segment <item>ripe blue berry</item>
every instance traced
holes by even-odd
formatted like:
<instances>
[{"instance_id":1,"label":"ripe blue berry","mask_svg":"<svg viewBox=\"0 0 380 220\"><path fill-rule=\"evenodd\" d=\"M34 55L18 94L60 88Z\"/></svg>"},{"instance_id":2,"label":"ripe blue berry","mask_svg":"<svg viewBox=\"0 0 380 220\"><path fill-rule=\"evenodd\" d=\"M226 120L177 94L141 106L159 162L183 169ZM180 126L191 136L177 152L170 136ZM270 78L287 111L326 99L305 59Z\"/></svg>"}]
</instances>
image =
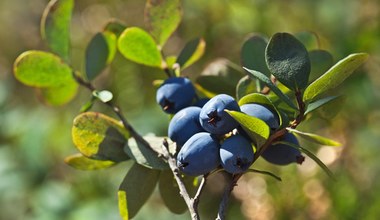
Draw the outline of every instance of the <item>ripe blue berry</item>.
<instances>
[{"instance_id":1,"label":"ripe blue berry","mask_svg":"<svg viewBox=\"0 0 380 220\"><path fill-rule=\"evenodd\" d=\"M237 103L234 98L228 95L224 94L219 94L208 101L202 108L200 115L200 122L203 128L210 133L220 135L225 134L231 131L238 126L238 122L235 121L228 113L224 111L225 109L230 110L241 111Z\"/></svg>"},{"instance_id":2,"label":"ripe blue berry","mask_svg":"<svg viewBox=\"0 0 380 220\"><path fill-rule=\"evenodd\" d=\"M208 98L202 98L198 100L192 105L197 106L201 108L211 99Z\"/></svg>"},{"instance_id":3,"label":"ripe blue berry","mask_svg":"<svg viewBox=\"0 0 380 220\"><path fill-rule=\"evenodd\" d=\"M299 150L288 145L282 144L275 144L267 147L265 151L263 152L262 157L269 162L274 164L281 165L287 165L291 163L296 163L300 164L304 161L304 157ZM291 133L287 133L282 137L281 141L288 142L296 145L300 145L296 137Z\"/></svg>"},{"instance_id":4,"label":"ripe blue berry","mask_svg":"<svg viewBox=\"0 0 380 220\"><path fill-rule=\"evenodd\" d=\"M201 132L192 136L183 146L179 152L177 156L177 165L181 171L185 174L192 176L196 176L205 174L215 169L220 165L219 150L220 145L217 139L213 137L210 133L205 132Z\"/></svg>"},{"instance_id":5,"label":"ripe blue berry","mask_svg":"<svg viewBox=\"0 0 380 220\"><path fill-rule=\"evenodd\" d=\"M277 129L279 126L279 120L277 114L273 111L265 106L259 104L255 104L251 103L249 104L245 104L241 106L240 107L240 108L242 112L247 114L248 115L253 116L262 120L267 123L269 127L273 130Z\"/></svg>"},{"instance_id":6,"label":"ripe blue berry","mask_svg":"<svg viewBox=\"0 0 380 220\"><path fill-rule=\"evenodd\" d=\"M195 95L195 91L194 87L189 79L182 77L172 77L165 80L163 84L158 88L156 95L156 101L162 108L166 113L173 114L186 107L190 106Z\"/></svg>"},{"instance_id":7,"label":"ripe blue berry","mask_svg":"<svg viewBox=\"0 0 380 220\"><path fill-rule=\"evenodd\" d=\"M221 145L220 152L221 164L226 171L232 174L235 174L245 172L250 166L253 162L254 156L253 148L249 140L248 140L243 136L238 134L230 137L225 140Z\"/></svg>"},{"instance_id":8,"label":"ripe blue berry","mask_svg":"<svg viewBox=\"0 0 380 220\"><path fill-rule=\"evenodd\" d=\"M197 133L204 131L204 130L200 124L199 120L199 116L201 109L200 107L192 106L191 107L187 107L181 110L174 115L169 124L168 131L168 135L171 140L177 143L177 146L181 146L192 136Z\"/></svg>"}]
</instances>

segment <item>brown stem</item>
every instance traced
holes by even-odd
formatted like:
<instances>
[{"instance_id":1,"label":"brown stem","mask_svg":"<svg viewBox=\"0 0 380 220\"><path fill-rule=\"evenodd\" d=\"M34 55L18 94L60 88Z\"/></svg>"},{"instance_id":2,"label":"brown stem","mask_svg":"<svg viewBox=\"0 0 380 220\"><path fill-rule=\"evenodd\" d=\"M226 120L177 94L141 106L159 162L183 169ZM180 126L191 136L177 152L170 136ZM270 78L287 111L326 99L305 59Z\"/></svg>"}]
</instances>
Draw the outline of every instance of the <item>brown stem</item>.
<instances>
[{"instance_id":1,"label":"brown stem","mask_svg":"<svg viewBox=\"0 0 380 220\"><path fill-rule=\"evenodd\" d=\"M293 122L291 122L290 127L294 129L301 123L304 118L306 109L305 108L306 106L302 99L302 92L299 90L298 89L295 93L296 99L298 105L299 113Z\"/></svg>"},{"instance_id":2,"label":"brown stem","mask_svg":"<svg viewBox=\"0 0 380 220\"><path fill-rule=\"evenodd\" d=\"M230 183L226 188L223 194L223 196L219 206L218 214L217 215L216 220L224 220L226 215L226 212L229 200L232 192L235 186L237 186L237 182L243 174L237 174L232 176L232 179Z\"/></svg>"}]
</instances>

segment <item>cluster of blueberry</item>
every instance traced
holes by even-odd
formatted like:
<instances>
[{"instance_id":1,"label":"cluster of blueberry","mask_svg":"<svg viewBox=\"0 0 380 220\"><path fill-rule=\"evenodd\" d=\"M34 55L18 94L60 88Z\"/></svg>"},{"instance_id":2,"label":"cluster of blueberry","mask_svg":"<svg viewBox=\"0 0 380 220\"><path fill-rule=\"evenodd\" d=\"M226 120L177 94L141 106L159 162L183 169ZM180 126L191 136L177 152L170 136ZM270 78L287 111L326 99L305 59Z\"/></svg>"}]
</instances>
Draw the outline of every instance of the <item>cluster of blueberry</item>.
<instances>
[{"instance_id":1,"label":"cluster of blueberry","mask_svg":"<svg viewBox=\"0 0 380 220\"><path fill-rule=\"evenodd\" d=\"M169 124L168 133L169 138L176 143L179 150L177 157L177 164L181 171L187 175L196 176L208 173L221 165L226 171L233 174L245 172L251 165L254 159L254 153L251 139L246 134L237 121L234 120L225 110L239 111L262 120L267 123L272 130L276 130L279 126L278 114L266 106L253 103L240 106L233 97L225 94L220 94L202 103L192 103L195 96L195 91L194 87L189 79L181 77L173 77L166 80L157 91L156 97L157 101L165 112L174 115ZM263 158L272 163L280 165L285 165L294 162L301 163L304 159L299 150L284 144L274 144L269 146L262 154ZM292 133L287 133L282 137L282 141L292 143L298 145L298 141Z\"/></svg>"}]
</instances>

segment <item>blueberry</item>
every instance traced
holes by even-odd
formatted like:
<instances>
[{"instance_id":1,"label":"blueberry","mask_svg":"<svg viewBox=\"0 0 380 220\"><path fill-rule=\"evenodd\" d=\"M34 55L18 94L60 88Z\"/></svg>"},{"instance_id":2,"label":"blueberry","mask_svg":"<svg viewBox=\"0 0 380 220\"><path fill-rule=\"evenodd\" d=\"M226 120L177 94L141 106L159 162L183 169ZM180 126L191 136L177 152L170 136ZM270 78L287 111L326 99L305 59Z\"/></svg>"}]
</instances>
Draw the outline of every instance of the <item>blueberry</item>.
<instances>
[{"instance_id":1,"label":"blueberry","mask_svg":"<svg viewBox=\"0 0 380 220\"><path fill-rule=\"evenodd\" d=\"M224 111L225 109L230 110L241 111L237 103L234 98L228 95L224 94L219 94L208 101L202 108L200 115L200 122L203 128L210 133L220 135L225 134L231 131L238 126L238 122L235 121L228 113Z\"/></svg>"},{"instance_id":2,"label":"blueberry","mask_svg":"<svg viewBox=\"0 0 380 220\"><path fill-rule=\"evenodd\" d=\"M164 81L164 82L158 89L156 95L156 101L162 108L166 113L173 114L186 107L190 106L195 95L195 90L193 85L189 79L182 77L171 77Z\"/></svg>"},{"instance_id":3,"label":"blueberry","mask_svg":"<svg viewBox=\"0 0 380 220\"><path fill-rule=\"evenodd\" d=\"M208 173L213 170L217 168L220 164L219 151L220 146L219 141L215 138L209 133L205 132L201 132L192 136L183 146L179 152L177 156L177 165L182 172L187 175L194 176L202 175Z\"/></svg>"},{"instance_id":4,"label":"blueberry","mask_svg":"<svg viewBox=\"0 0 380 220\"><path fill-rule=\"evenodd\" d=\"M232 174L241 173L246 171L250 166L253 162L254 156L253 148L249 140L248 140L243 136L238 134L230 137L225 140L221 145L220 152L221 164L226 171Z\"/></svg>"},{"instance_id":5,"label":"blueberry","mask_svg":"<svg viewBox=\"0 0 380 220\"><path fill-rule=\"evenodd\" d=\"M246 114L260 119L267 123L269 127L273 130L276 130L279 126L279 120L277 115L274 111L263 105L257 104L252 104L245 104L241 106L240 107L241 111Z\"/></svg>"},{"instance_id":6,"label":"blueberry","mask_svg":"<svg viewBox=\"0 0 380 220\"><path fill-rule=\"evenodd\" d=\"M267 147L263 153L262 156L264 159L271 163L279 165L287 165L291 163L296 163L300 164L304 161L304 157L299 150L288 145L282 144L275 144ZM291 133L287 133L279 140L281 141L288 142L296 145L300 145L296 137Z\"/></svg>"},{"instance_id":7,"label":"blueberry","mask_svg":"<svg viewBox=\"0 0 380 220\"><path fill-rule=\"evenodd\" d=\"M201 109L200 107L190 106L192 107L187 107L181 110L174 115L169 124L168 131L168 135L171 140L177 143L177 146L181 146L192 136L197 133L204 131L204 130L200 124L199 120L199 116Z\"/></svg>"},{"instance_id":8,"label":"blueberry","mask_svg":"<svg viewBox=\"0 0 380 220\"><path fill-rule=\"evenodd\" d=\"M208 98L202 98L198 100L192 105L197 106L201 108L211 99Z\"/></svg>"}]
</instances>

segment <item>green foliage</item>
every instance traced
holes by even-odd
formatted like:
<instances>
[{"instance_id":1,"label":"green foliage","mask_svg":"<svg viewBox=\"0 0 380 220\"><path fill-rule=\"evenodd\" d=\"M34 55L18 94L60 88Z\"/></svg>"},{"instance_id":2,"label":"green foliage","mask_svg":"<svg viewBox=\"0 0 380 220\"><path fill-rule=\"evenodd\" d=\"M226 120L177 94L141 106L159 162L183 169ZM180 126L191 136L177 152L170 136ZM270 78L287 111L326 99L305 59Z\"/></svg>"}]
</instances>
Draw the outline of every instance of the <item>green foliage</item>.
<instances>
[{"instance_id":1,"label":"green foliage","mask_svg":"<svg viewBox=\"0 0 380 220\"><path fill-rule=\"evenodd\" d=\"M241 49L241 62L243 66L249 69L253 69L262 73L266 75L266 76L270 76L270 72L267 66L265 59L265 51L268 44L268 40L263 36L259 34L254 34L254 35L248 38L244 43Z\"/></svg>"},{"instance_id":2,"label":"green foliage","mask_svg":"<svg viewBox=\"0 0 380 220\"><path fill-rule=\"evenodd\" d=\"M116 53L116 47L117 39L117 35L109 31L103 31L105 32L100 32L95 35L91 40L89 44L86 49L85 66L87 79L91 81L97 77L107 65L111 63Z\"/></svg>"},{"instance_id":3,"label":"green foliage","mask_svg":"<svg viewBox=\"0 0 380 220\"><path fill-rule=\"evenodd\" d=\"M197 38L187 43L180 53L176 61L179 65L181 69L184 69L191 65L201 58L204 53L206 45L205 40L201 38Z\"/></svg>"},{"instance_id":4,"label":"green foliage","mask_svg":"<svg viewBox=\"0 0 380 220\"><path fill-rule=\"evenodd\" d=\"M104 160L109 160L119 162L129 159L129 157L125 154L123 149L129 137L129 132L126 131L122 124L114 119L100 113L92 112L88 112L78 115L74 120L72 130L72 136L74 144L81 153L85 156L93 159Z\"/></svg>"},{"instance_id":5,"label":"green foliage","mask_svg":"<svg viewBox=\"0 0 380 220\"><path fill-rule=\"evenodd\" d=\"M130 169L124 179L119 188L118 194L119 202L119 207L120 213L123 219L127 220L133 218L149 198L153 192L158 181L160 175L160 171L152 169L145 168L145 167L135 163Z\"/></svg>"},{"instance_id":6,"label":"green foliage","mask_svg":"<svg viewBox=\"0 0 380 220\"><path fill-rule=\"evenodd\" d=\"M45 9L42 17L41 24L41 33L42 37L46 40L49 46L53 52L62 57L65 61L69 61L70 53L70 25L72 12L74 5L74 0L51 0Z\"/></svg>"},{"instance_id":7,"label":"green foliage","mask_svg":"<svg viewBox=\"0 0 380 220\"><path fill-rule=\"evenodd\" d=\"M159 182L159 190L161 197L168 209L172 212L176 214L180 214L184 213L187 209L187 207L185 202L179 193L180 191L177 183L175 182L174 177L171 171L167 170L168 171L162 171L160 175ZM195 188L195 187L190 185L190 188ZM187 179L193 179L188 177L187 177Z\"/></svg>"},{"instance_id":8,"label":"green foliage","mask_svg":"<svg viewBox=\"0 0 380 220\"><path fill-rule=\"evenodd\" d=\"M256 87L256 83L248 76L243 76L239 81L236 86L236 96L237 100L238 100L242 99L245 95L253 93L257 91Z\"/></svg>"},{"instance_id":9,"label":"green foliage","mask_svg":"<svg viewBox=\"0 0 380 220\"><path fill-rule=\"evenodd\" d=\"M97 160L86 157L81 154L74 154L76 155L72 155L65 158L65 163L72 167L76 169L83 170L96 170L108 168L115 165L116 164L114 161L104 160Z\"/></svg>"},{"instance_id":10,"label":"green foliage","mask_svg":"<svg viewBox=\"0 0 380 220\"><path fill-rule=\"evenodd\" d=\"M148 33L140 28L136 27L131 27L124 30L124 31L120 36L118 40L118 47L121 54L126 58L138 63L149 66L161 68L162 64L162 58L161 53L154 40Z\"/></svg>"},{"instance_id":11,"label":"green foliage","mask_svg":"<svg viewBox=\"0 0 380 220\"><path fill-rule=\"evenodd\" d=\"M304 89L307 85L310 72L310 61L307 50L302 43L298 41L295 37L290 34L286 33L278 33L273 35L269 42L267 47L265 56L268 67L272 74L283 84L294 91Z\"/></svg>"},{"instance_id":12,"label":"green foliage","mask_svg":"<svg viewBox=\"0 0 380 220\"><path fill-rule=\"evenodd\" d=\"M305 114L306 114L310 113L319 108L330 102L335 100L341 98L341 96L329 96L318 100L314 102L309 103L305 112Z\"/></svg>"},{"instance_id":13,"label":"green foliage","mask_svg":"<svg viewBox=\"0 0 380 220\"><path fill-rule=\"evenodd\" d=\"M157 41L158 45L162 47L170 36L176 29L180 22L182 17L181 4L180 0L168 0L164 1L152 0L148 0L146 4L145 13L146 19L149 26L149 30L152 35Z\"/></svg>"},{"instance_id":14,"label":"green foliage","mask_svg":"<svg viewBox=\"0 0 380 220\"><path fill-rule=\"evenodd\" d=\"M341 144L335 141L318 135L310 133L302 132L294 129L288 128L288 132L289 131L297 135L298 136L303 138L307 140L318 144L332 146L341 146Z\"/></svg>"},{"instance_id":15,"label":"green foliage","mask_svg":"<svg viewBox=\"0 0 380 220\"><path fill-rule=\"evenodd\" d=\"M75 97L77 93L78 88L78 84L74 82L71 82L64 85L54 87L40 88L39 89L39 95L40 93L42 99L48 104L54 106L60 106L65 104L72 100Z\"/></svg>"},{"instance_id":16,"label":"green foliage","mask_svg":"<svg viewBox=\"0 0 380 220\"><path fill-rule=\"evenodd\" d=\"M309 83L312 82L318 78L330 68L334 63L333 57L328 51L322 50L313 50L309 51L309 56L311 64L311 70L309 78Z\"/></svg>"},{"instance_id":17,"label":"green foliage","mask_svg":"<svg viewBox=\"0 0 380 220\"><path fill-rule=\"evenodd\" d=\"M352 54L341 60L332 67L324 74L312 83L307 87L304 93L303 100L306 102L315 100L315 98L327 91L334 88L340 84L360 66L367 60L369 54L363 53L355 53L357 54Z\"/></svg>"},{"instance_id":18,"label":"green foliage","mask_svg":"<svg viewBox=\"0 0 380 220\"><path fill-rule=\"evenodd\" d=\"M270 133L270 129L268 125L263 121L262 120L245 114L240 112L234 111L224 110L229 114L242 126L244 130L250 137L255 143L257 148L261 147L267 140L269 137Z\"/></svg>"}]
</instances>

